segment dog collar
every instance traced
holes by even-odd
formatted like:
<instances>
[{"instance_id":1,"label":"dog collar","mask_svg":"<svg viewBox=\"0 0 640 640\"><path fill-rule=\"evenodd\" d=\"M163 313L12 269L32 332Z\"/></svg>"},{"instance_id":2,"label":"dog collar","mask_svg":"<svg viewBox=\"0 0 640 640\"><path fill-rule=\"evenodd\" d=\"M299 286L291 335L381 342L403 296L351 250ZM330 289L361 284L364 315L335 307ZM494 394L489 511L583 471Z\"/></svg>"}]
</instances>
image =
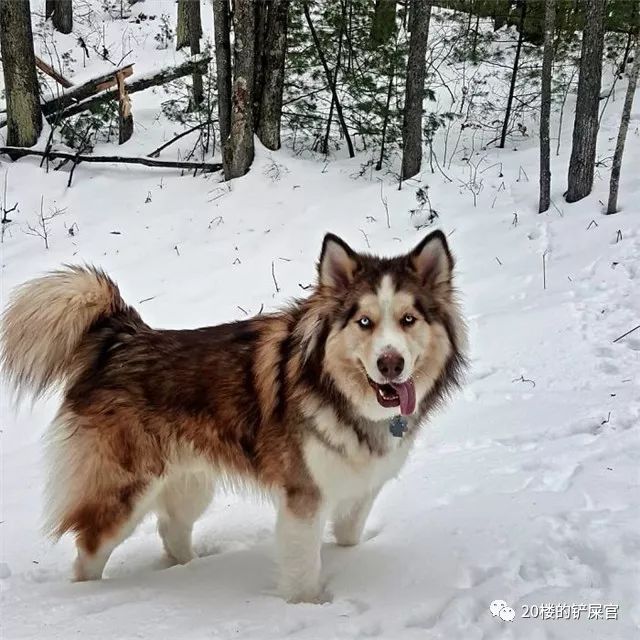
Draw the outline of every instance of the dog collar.
<instances>
[{"instance_id":1,"label":"dog collar","mask_svg":"<svg viewBox=\"0 0 640 640\"><path fill-rule=\"evenodd\" d=\"M407 430L408 426L408 420L403 416L399 415L393 417L389 423L389 429L391 434L395 437L401 438Z\"/></svg>"}]
</instances>

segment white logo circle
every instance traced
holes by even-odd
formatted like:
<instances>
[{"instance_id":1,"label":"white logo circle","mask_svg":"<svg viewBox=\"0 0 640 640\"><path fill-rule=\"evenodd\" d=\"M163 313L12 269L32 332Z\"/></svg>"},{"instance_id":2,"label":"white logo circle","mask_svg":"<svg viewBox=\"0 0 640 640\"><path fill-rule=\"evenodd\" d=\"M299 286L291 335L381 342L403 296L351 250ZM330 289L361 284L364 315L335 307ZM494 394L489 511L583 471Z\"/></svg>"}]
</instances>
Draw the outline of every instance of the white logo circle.
<instances>
[{"instance_id":1,"label":"white logo circle","mask_svg":"<svg viewBox=\"0 0 640 640\"><path fill-rule=\"evenodd\" d=\"M502 620L509 622L513 621L515 618L515 612L513 608L506 606L500 610L499 615Z\"/></svg>"},{"instance_id":2,"label":"white logo circle","mask_svg":"<svg viewBox=\"0 0 640 640\"><path fill-rule=\"evenodd\" d=\"M489 609L492 615L495 617L499 616L501 610L507 606L506 601L502 600L495 600L491 602Z\"/></svg>"}]
</instances>

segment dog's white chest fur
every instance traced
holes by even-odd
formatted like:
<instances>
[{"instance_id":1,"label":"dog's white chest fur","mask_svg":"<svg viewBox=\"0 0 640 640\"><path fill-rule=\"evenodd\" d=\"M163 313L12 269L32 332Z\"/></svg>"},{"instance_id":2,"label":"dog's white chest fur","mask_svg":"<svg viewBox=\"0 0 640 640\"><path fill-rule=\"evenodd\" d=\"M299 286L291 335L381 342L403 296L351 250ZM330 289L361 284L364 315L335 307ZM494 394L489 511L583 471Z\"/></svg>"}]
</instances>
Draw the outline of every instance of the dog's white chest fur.
<instances>
[{"instance_id":1,"label":"dog's white chest fur","mask_svg":"<svg viewBox=\"0 0 640 640\"><path fill-rule=\"evenodd\" d=\"M393 437L387 430L377 435L377 441L386 452L382 454L372 450L366 442L360 442L356 433L351 429L339 424L333 411L324 408L314 416L314 424L318 435L310 435L305 442L304 449L305 459L309 470L327 503L336 504L345 500L354 499L376 491L388 480L397 474L406 460L411 444L402 438Z\"/></svg>"}]
</instances>

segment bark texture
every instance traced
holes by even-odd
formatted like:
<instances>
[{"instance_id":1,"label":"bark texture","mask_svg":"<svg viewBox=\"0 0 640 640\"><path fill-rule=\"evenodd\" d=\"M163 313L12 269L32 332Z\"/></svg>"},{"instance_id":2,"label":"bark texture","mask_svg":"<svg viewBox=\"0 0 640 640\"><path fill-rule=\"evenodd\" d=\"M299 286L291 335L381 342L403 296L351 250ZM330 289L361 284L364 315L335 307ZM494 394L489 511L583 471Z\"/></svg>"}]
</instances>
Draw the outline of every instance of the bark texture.
<instances>
[{"instance_id":1,"label":"bark texture","mask_svg":"<svg viewBox=\"0 0 640 640\"><path fill-rule=\"evenodd\" d=\"M568 173L568 187L565 198L567 202L575 202L585 197L592 191L598 129L598 111L601 86L602 63L604 39L604 17L606 0L585 0L585 22L583 35L575 117L572 142L572 150Z\"/></svg>"},{"instance_id":2,"label":"bark texture","mask_svg":"<svg viewBox=\"0 0 640 640\"><path fill-rule=\"evenodd\" d=\"M233 17L234 31L234 74L231 98L231 113L230 134L223 146L223 159L225 178L227 180L239 177L247 173L253 160L254 154L253 125L253 91L255 56L255 8L252 0L235 0Z\"/></svg>"},{"instance_id":3,"label":"bark texture","mask_svg":"<svg viewBox=\"0 0 640 640\"><path fill-rule=\"evenodd\" d=\"M7 121L7 145L29 147L36 143L42 128L42 119L34 53L29 0L0 0L0 44L6 93Z\"/></svg>"},{"instance_id":4,"label":"bark texture","mask_svg":"<svg viewBox=\"0 0 640 640\"><path fill-rule=\"evenodd\" d=\"M610 180L610 187L607 210L606 214L612 214L617 212L617 205L619 182L624 149L630 118L634 97L638 82L638 78L640 74L640 33L636 35L636 45L633 66L630 74L624 102L617 142L612 164L612 168Z\"/></svg>"},{"instance_id":5,"label":"bark texture","mask_svg":"<svg viewBox=\"0 0 640 640\"><path fill-rule=\"evenodd\" d=\"M422 156L422 122L425 78L426 74L426 55L432 0L411 0L409 20L410 37L408 58L407 65L406 90L402 134L403 143L402 178L406 179L415 175L420 171Z\"/></svg>"},{"instance_id":6,"label":"bark texture","mask_svg":"<svg viewBox=\"0 0 640 640\"><path fill-rule=\"evenodd\" d=\"M223 146L230 133L231 111L231 57L230 34L231 28L230 19L229 0L213 0L215 50L216 64L216 76L218 99L218 113L221 142Z\"/></svg>"},{"instance_id":7,"label":"bark texture","mask_svg":"<svg viewBox=\"0 0 640 640\"><path fill-rule=\"evenodd\" d=\"M551 182L550 159L550 120L551 98L551 82L553 58L555 19L555 0L545 0L545 17L543 58L541 84L540 138L539 214L545 211L550 207L550 190Z\"/></svg>"},{"instance_id":8,"label":"bark texture","mask_svg":"<svg viewBox=\"0 0 640 640\"><path fill-rule=\"evenodd\" d=\"M272 0L269 7L262 65L262 89L260 99L260 106L257 127L257 134L263 144L271 150L279 149L281 144L280 133L287 38L287 28L289 0Z\"/></svg>"},{"instance_id":9,"label":"bark texture","mask_svg":"<svg viewBox=\"0 0 640 640\"><path fill-rule=\"evenodd\" d=\"M191 37L192 29L197 35L198 41L202 36L202 28L200 12L200 0L178 0L177 13L176 38L176 51L191 45ZM196 9L191 5L197 5Z\"/></svg>"}]
</instances>

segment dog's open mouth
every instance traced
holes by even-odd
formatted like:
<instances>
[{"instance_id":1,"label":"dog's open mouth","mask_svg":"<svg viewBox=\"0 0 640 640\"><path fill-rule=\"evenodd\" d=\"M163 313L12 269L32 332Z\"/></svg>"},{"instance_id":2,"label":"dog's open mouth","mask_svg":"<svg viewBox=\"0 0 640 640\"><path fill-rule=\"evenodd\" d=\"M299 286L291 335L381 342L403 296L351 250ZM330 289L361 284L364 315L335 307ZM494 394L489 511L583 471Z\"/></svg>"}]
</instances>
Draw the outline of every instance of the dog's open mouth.
<instances>
[{"instance_id":1,"label":"dog's open mouth","mask_svg":"<svg viewBox=\"0 0 640 640\"><path fill-rule=\"evenodd\" d=\"M409 415L414 412L416 404L416 398L415 389L413 381L409 379L401 383L396 383L378 384L370 378L368 378L369 383L376 393L376 398L379 404L384 407L400 407L400 411L402 415Z\"/></svg>"}]
</instances>

